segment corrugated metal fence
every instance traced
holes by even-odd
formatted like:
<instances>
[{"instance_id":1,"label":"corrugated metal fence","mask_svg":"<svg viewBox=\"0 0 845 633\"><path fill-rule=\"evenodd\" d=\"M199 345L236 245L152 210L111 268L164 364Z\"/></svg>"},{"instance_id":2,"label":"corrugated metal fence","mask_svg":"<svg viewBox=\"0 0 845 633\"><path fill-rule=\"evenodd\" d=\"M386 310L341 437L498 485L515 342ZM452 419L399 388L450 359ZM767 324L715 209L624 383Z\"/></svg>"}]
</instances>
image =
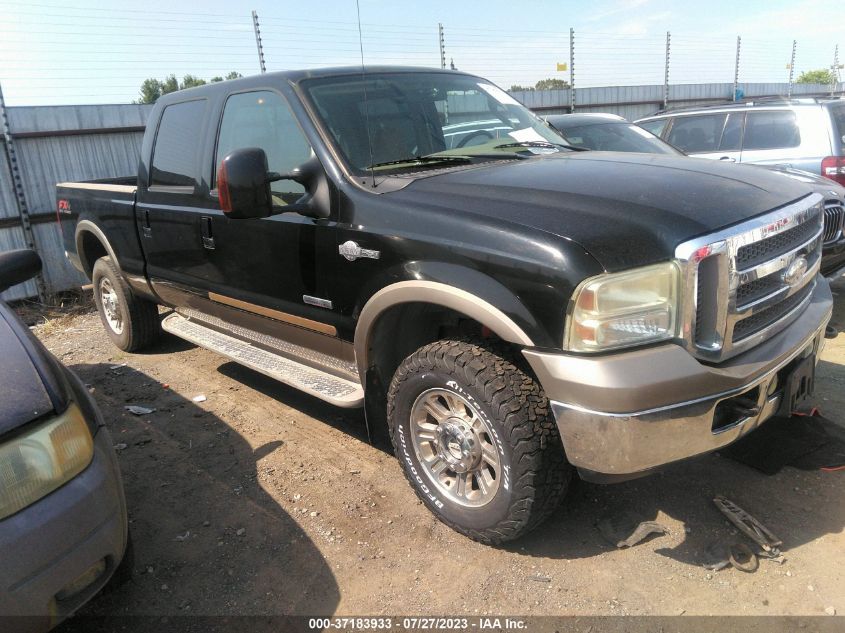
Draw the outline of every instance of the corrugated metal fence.
<instances>
[{"instance_id":1,"label":"corrugated metal fence","mask_svg":"<svg viewBox=\"0 0 845 633\"><path fill-rule=\"evenodd\" d=\"M152 105L97 105L81 106L12 107L7 110L25 195L30 214L36 247L44 262L44 279L48 294L80 286L86 281L66 260L56 221L55 183L67 180L85 180L136 174L145 123ZM5 151L0 151L0 251L26 247L11 180ZM38 291L32 281L7 290L1 297L7 300L36 296Z\"/></svg>"},{"instance_id":2,"label":"corrugated metal fence","mask_svg":"<svg viewBox=\"0 0 845 633\"><path fill-rule=\"evenodd\" d=\"M145 123L152 105L96 105L89 106L8 107L9 120L33 227L36 246L44 261L44 275L47 292L54 293L86 283L82 276L67 263L56 221L55 183L67 180L84 180L132 175L136 172ZM577 89L575 97L576 110L617 113L631 120L653 113L663 105L664 85L647 85ZM5 154L0 151L0 251L25 247L25 242ZM669 87L669 106L680 106L726 102L732 100L733 83L713 84L674 85ZM571 95L569 90L515 92L514 97L541 114L569 112ZM788 84L738 84L746 98L787 94ZM5 292L0 297L7 300L37 296L36 284L28 281ZM829 86L796 84L792 88L793 97L828 94Z\"/></svg>"}]
</instances>

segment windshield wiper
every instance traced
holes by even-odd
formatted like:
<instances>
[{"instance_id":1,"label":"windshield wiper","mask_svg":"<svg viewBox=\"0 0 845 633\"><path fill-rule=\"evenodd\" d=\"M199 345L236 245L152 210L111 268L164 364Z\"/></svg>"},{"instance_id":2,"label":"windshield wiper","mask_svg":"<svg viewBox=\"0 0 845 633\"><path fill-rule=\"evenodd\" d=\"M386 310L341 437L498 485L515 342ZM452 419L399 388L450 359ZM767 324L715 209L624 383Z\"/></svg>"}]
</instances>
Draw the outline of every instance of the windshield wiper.
<instances>
[{"instance_id":1,"label":"windshield wiper","mask_svg":"<svg viewBox=\"0 0 845 633\"><path fill-rule=\"evenodd\" d=\"M449 162L459 164L467 164L473 162L468 156L459 156L447 155L445 156L418 156L397 160L375 163L367 167L367 169L396 165L409 164L424 164Z\"/></svg>"},{"instance_id":2,"label":"windshield wiper","mask_svg":"<svg viewBox=\"0 0 845 633\"><path fill-rule=\"evenodd\" d=\"M555 143L547 141L524 141L520 142L513 142L494 146L494 149L498 149L518 147L522 147L553 148L562 148L574 151L589 151L588 148L571 145L567 144Z\"/></svg>"}]
</instances>

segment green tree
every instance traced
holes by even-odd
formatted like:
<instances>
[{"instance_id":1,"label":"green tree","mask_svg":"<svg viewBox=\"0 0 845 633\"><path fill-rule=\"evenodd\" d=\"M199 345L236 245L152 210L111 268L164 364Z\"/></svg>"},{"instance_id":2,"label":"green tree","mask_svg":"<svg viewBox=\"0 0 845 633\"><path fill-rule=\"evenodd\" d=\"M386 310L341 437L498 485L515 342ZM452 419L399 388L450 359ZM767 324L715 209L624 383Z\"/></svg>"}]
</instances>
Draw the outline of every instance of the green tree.
<instances>
[{"instance_id":1,"label":"green tree","mask_svg":"<svg viewBox=\"0 0 845 633\"><path fill-rule=\"evenodd\" d=\"M515 84L510 87L509 90L511 92L529 91L533 91L535 89L532 87L528 86L524 86Z\"/></svg>"},{"instance_id":2,"label":"green tree","mask_svg":"<svg viewBox=\"0 0 845 633\"><path fill-rule=\"evenodd\" d=\"M535 90L553 90L566 89L570 87L570 84L564 80L556 78L546 78L538 81L535 85Z\"/></svg>"},{"instance_id":3,"label":"green tree","mask_svg":"<svg viewBox=\"0 0 845 633\"><path fill-rule=\"evenodd\" d=\"M829 69L816 69L818 70L802 71L796 81L797 83L806 84L831 84L833 81L833 75Z\"/></svg>"},{"instance_id":4,"label":"green tree","mask_svg":"<svg viewBox=\"0 0 845 633\"><path fill-rule=\"evenodd\" d=\"M152 78L145 79L140 88L140 98L134 103L148 104L153 103L161 96L172 92L207 84L206 80L190 74L186 74L180 83L174 74L170 74L163 80ZM225 80L237 79L243 76L239 72L233 71L225 75ZM210 79L211 83L224 81L224 78L218 75Z\"/></svg>"}]
</instances>

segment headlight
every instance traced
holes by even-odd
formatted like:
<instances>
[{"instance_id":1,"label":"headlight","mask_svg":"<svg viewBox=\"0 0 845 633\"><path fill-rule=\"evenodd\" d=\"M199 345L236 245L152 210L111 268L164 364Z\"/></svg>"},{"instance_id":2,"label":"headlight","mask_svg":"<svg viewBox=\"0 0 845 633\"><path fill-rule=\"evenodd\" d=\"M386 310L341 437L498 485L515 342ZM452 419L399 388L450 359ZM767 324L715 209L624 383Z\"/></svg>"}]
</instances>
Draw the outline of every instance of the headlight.
<instances>
[{"instance_id":1,"label":"headlight","mask_svg":"<svg viewBox=\"0 0 845 633\"><path fill-rule=\"evenodd\" d=\"M0 445L0 521L40 499L70 480L86 468L93 458L93 440L85 420L74 403L64 413Z\"/></svg>"},{"instance_id":2,"label":"headlight","mask_svg":"<svg viewBox=\"0 0 845 633\"><path fill-rule=\"evenodd\" d=\"M602 275L589 279L580 285L574 294L566 329L564 349L580 352L595 352L668 339L676 337L680 271L675 263L668 262L619 273Z\"/></svg>"}]
</instances>

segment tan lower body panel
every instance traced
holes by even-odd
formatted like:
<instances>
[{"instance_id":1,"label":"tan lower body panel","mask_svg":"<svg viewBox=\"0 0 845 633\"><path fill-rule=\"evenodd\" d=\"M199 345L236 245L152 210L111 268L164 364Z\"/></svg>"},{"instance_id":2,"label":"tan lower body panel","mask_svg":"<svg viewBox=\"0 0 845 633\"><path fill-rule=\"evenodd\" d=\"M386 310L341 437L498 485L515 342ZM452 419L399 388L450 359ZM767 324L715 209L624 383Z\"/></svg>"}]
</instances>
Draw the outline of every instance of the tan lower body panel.
<instances>
[{"instance_id":1,"label":"tan lower body panel","mask_svg":"<svg viewBox=\"0 0 845 633\"><path fill-rule=\"evenodd\" d=\"M322 333L331 336L337 336L337 329L331 325L268 308L255 304L211 292L208 292L208 298L212 301L264 316L273 319Z\"/></svg>"}]
</instances>

